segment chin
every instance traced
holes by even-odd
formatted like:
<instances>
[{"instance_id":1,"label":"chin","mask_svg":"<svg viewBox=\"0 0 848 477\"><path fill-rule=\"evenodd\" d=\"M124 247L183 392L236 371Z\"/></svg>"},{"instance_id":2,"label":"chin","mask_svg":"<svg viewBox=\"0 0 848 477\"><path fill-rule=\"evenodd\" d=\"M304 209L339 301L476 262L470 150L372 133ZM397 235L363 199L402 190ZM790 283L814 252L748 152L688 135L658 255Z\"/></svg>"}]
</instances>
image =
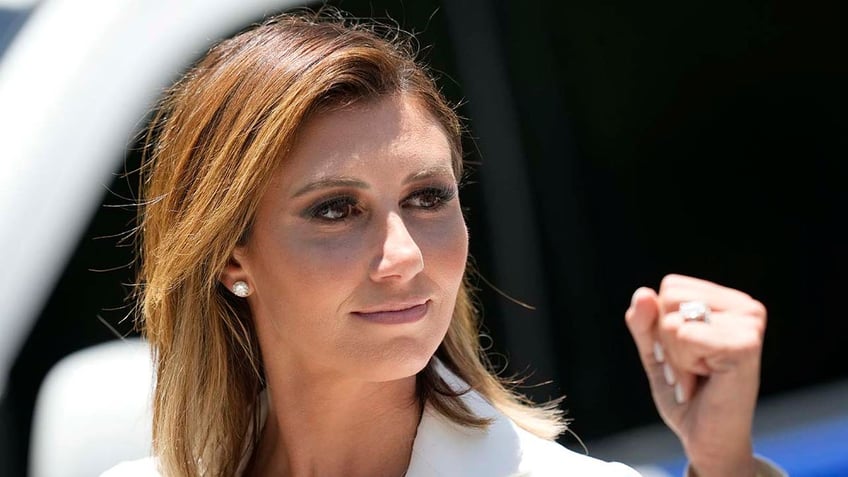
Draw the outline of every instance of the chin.
<instances>
[{"instance_id":1,"label":"chin","mask_svg":"<svg viewBox=\"0 0 848 477\"><path fill-rule=\"evenodd\" d=\"M390 335L371 336L368 341L361 341L352 346L349 342L347 348L351 351L349 363L355 367L355 373L370 382L385 382L413 377L426 367L443 341L450 324L450 315L433 315L419 324L413 324L411 329L398 329Z\"/></svg>"},{"instance_id":2,"label":"chin","mask_svg":"<svg viewBox=\"0 0 848 477\"><path fill-rule=\"evenodd\" d=\"M437 349L439 343L429 346L418 343L417 346L401 346L402 349L397 349L393 352L380 353L371 363L363 363L363 369L367 370L368 380L374 382L385 382L408 378L416 375L426 367Z\"/></svg>"}]
</instances>

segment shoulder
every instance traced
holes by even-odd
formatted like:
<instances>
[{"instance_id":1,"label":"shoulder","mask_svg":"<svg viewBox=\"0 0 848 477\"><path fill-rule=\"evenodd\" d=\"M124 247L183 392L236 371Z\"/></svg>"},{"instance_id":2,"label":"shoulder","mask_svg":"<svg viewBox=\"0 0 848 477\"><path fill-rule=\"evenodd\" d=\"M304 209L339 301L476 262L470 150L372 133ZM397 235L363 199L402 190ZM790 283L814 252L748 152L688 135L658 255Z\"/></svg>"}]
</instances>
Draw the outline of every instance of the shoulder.
<instances>
[{"instance_id":1,"label":"shoulder","mask_svg":"<svg viewBox=\"0 0 848 477\"><path fill-rule=\"evenodd\" d=\"M413 453L407 477L435 476L444 477L477 475L539 477L549 477L569 475L589 475L601 477L639 477L638 472L622 463L607 462L569 450L556 442L542 439L519 427L504 415L500 414L489 405L475 402L474 411L484 411L493 421L488 428L481 430L465 428L448 421L431 409L425 409L413 447ZM483 398L472 391L469 397L473 402Z\"/></svg>"},{"instance_id":2,"label":"shoulder","mask_svg":"<svg viewBox=\"0 0 848 477\"><path fill-rule=\"evenodd\" d=\"M160 477L161 475L158 470L157 462L155 458L151 457L141 459L123 462L111 468L100 475L100 477Z\"/></svg>"},{"instance_id":3,"label":"shoulder","mask_svg":"<svg viewBox=\"0 0 848 477\"><path fill-rule=\"evenodd\" d=\"M491 420L491 424L485 429L471 429L451 422L426 405L413 446L413 452L407 477L435 476L444 477L476 475L543 477L571 475L589 475L601 477L638 477L639 473L622 463L609 463L570 450L555 442L543 439L525 430L496 409L477 392L470 390L462 396L463 402L477 415ZM468 389L457 377L442 367L439 373L451 387Z\"/></svg>"},{"instance_id":4,"label":"shoulder","mask_svg":"<svg viewBox=\"0 0 848 477\"><path fill-rule=\"evenodd\" d=\"M604 461L568 449L556 442L546 440L534 435L510 422L519 438L520 443L521 461L518 474L536 477L548 477L568 475L590 475L602 477L636 477L640 476L635 470L621 463Z\"/></svg>"}]
</instances>

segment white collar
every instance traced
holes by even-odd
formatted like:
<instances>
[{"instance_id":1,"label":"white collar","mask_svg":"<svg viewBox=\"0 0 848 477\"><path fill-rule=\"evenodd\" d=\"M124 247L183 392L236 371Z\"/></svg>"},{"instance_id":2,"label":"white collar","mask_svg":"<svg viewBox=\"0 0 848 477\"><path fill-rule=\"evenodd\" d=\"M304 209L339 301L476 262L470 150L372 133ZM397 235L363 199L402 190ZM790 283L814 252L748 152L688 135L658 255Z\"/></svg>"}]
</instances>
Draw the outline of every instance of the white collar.
<instances>
[{"instance_id":1,"label":"white collar","mask_svg":"<svg viewBox=\"0 0 848 477\"><path fill-rule=\"evenodd\" d=\"M465 392L459 398L478 417L490 419L492 423L484 429L474 429L454 423L426 403L417 430L409 466L405 477L501 476L514 475L519 472L528 438L549 444L555 444L538 438L519 428L508 418L496 409L478 393L446 367L441 361L434 357L433 364L437 373L454 392ZM268 412L267 394L263 391L260 397L260 424L264 425ZM242 475L249 461L249 453L239 466L236 475Z\"/></svg>"},{"instance_id":2,"label":"white collar","mask_svg":"<svg viewBox=\"0 0 848 477\"><path fill-rule=\"evenodd\" d=\"M434 360L435 369L441 378L456 392L469 391L459 397L477 417L492 419L491 425L484 429L475 429L462 426L449 420L426 403L413 446L407 477L477 476L512 475L519 470L522 458L521 432L514 423L501 413L438 360Z\"/></svg>"}]
</instances>

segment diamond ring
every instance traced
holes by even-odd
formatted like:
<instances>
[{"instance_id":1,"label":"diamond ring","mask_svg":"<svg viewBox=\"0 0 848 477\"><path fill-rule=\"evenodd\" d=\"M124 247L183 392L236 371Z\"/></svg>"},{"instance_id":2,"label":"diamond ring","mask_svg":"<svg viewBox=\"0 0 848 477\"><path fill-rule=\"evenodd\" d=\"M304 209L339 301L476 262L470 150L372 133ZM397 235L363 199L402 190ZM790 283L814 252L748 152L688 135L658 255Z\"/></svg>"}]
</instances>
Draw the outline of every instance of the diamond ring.
<instances>
[{"instance_id":1,"label":"diamond ring","mask_svg":"<svg viewBox=\"0 0 848 477\"><path fill-rule=\"evenodd\" d=\"M689 301L687 302L682 302L679 307L679 312L682 316L685 322L698 322L709 323L710 319L709 319L711 311L708 305L701 301Z\"/></svg>"}]
</instances>

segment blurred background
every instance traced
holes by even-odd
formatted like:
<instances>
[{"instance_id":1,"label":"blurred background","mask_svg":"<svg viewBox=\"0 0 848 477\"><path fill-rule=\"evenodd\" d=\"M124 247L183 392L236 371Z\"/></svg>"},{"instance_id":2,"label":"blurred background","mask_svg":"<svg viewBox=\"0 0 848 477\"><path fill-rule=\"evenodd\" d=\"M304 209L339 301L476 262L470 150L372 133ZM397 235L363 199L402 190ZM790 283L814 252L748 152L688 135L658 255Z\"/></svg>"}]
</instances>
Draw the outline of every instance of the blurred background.
<instances>
[{"instance_id":1,"label":"blurred background","mask_svg":"<svg viewBox=\"0 0 848 477\"><path fill-rule=\"evenodd\" d=\"M525 392L539 401L562 395L574 431L594 455L643 467L648 472L678 474L683 464L679 448L659 423L639 360L622 318L633 291L641 285L656 287L666 273L691 274L746 291L767 305L769 317L764 353L756 448L798 476L848 475L848 360L844 357L848 325L839 297L848 289L848 243L844 225L848 200L848 76L846 10L841 2L739 1L666 1L347 0L330 2L357 17L376 18L417 34L423 60L431 66L446 96L457 104L470 129L465 148L471 171L462 194L471 233L471 251L483 279L478 282L493 361L509 373L530 374ZM122 150L110 150L111 179L90 182L101 204L85 212L83 232L55 238L71 244L35 313L9 319L34 321L23 343L16 345L0 407L0 475L27 475L34 405L44 376L60 360L87 347L135 335L125 299L133 278L131 245L119 243L119 236L133 225L133 171L139 160L134 135L145 122L151 102L121 132ZM0 2L0 65L28 24L53 2ZM221 29L207 41L223 38L276 10L265 7L244 15L247 21ZM574 436L565 436L561 443L578 451L582 446ZM15 138L0 130L0 154ZM0 223L0 233L14 238L18 230ZM6 156L3 168L23 158ZM535 306L530 311L507 297Z\"/></svg>"}]
</instances>

